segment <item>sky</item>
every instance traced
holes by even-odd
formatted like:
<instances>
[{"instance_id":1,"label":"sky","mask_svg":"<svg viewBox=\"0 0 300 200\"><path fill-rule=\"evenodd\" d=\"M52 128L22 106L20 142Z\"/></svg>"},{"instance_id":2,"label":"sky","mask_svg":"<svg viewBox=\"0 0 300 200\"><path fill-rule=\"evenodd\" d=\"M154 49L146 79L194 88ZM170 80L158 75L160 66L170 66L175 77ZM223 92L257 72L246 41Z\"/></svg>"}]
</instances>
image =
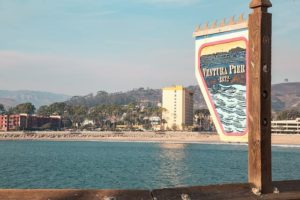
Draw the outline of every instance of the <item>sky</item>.
<instances>
[{"instance_id":1,"label":"sky","mask_svg":"<svg viewBox=\"0 0 300 200\"><path fill-rule=\"evenodd\" d=\"M248 6L251 0L108 0L0 0L0 90L29 90L46 91L71 95L83 95L103 90L110 92L126 91L131 89L140 87L159 88L176 84L187 86L197 84L194 72L194 48L195 42L192 34L196 25L217 20L221 21L225 16L228 20L232 15L239 16L242 12L247 16L251 11ZM297 58L300 51L300 0L272 0L273 6L269 11L273 13L272 83L282 83L286 77L291 82L300 81L300 66Z\"/></svg>"}]
</instances>

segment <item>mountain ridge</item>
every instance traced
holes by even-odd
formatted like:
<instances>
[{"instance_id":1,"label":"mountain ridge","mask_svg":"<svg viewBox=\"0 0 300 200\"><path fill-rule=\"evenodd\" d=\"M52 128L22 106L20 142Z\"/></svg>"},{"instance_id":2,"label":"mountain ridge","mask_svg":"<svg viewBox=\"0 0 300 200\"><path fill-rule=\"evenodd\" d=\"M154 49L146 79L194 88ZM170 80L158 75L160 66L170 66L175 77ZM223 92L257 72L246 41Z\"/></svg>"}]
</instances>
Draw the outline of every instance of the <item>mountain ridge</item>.
<instances>
[{"instance_id":1,"label":"mountain ridge","mask_svg":"<svg viewBox=\"0 0 300 200\"><path fill-rule=\"evenodd\" d=\"M124 92L109 93L101 91L103 93L97 93L96 95L90 94L91 95L73 97L68 101L66 101L67 104L76 105L94 106L98 104L127 104L133 102L148 102L154 104L161 102L162 97L162 93L161 89L149 89L139 88ZM289 109L296 109L300 110L300 82L292 82L290 83L280 83L272 85L272 110L276 112ZM202 109L207 107L202 94L198 85L194 86L187 86L186 88L194 92L194 109ZM120 101L116 101L117 98Z\"/></svg>"},{"instance_id":2,"label":"mountain ridge","mask_svg":"<svg viewBox=\"0 0 300 200\"><path fill-rule=\"evenodd\" d=\"M64 102L71 105L83 105L88 107L92 107L98 105L112 104L125 105L131 103L142 103L156 105L161 102L162 96L162 89L151 89L142 87L123 92L119 92L109 93L105 91L99 91L94 94L92 93L81 96L74 96L72 97L67 95L48 92L25 90L10 91L8 90L0 90L0 103L4 104L7 107L15 106L20 103L32 102L37 108L42 105L48 105L57 102ZM300 82L290 82L288 83L280 83L272 85L272 109L276 112L289 109L293 109L300 110ZM207 108L207 107L199 87L194 85L185 87L194 92L194 109L198 109Z\"/></svg>"},{"instance_id":3,"label":"mountain ridge","mask_svg":"<svg viewBox=\"0 0 300 200\"><path fill-rule=\"evenodd\" d=\"M43 105L47 105L56 102L65 101L71 97L67 95L49 92L40 91L24 90L0 90L0 103L4 105L6 108L15 106L16 105L21 103L30 102L34 104L36 108L37 108Z\"/></svg>"}]
</instances>

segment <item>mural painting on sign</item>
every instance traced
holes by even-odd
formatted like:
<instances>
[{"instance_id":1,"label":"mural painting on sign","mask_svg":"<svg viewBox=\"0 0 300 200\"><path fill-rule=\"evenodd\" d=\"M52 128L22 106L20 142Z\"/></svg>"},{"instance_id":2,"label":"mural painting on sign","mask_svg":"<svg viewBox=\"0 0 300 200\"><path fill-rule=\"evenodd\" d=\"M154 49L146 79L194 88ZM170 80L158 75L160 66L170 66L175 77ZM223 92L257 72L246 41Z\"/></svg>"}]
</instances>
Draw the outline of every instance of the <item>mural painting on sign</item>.
<instances>
[{"instance_id":1,"label":"mural painting on sign","mask_svg":"<svg viewBox=\"0 0 300 200\"><path fill-rule=\"evenodd\" d=\"M238 21L235 21L233 17L227 25L224 19L218 28L215 23L209 28L207 24L203 30L199 26L193 34L196 40L195 59L195 70L197 79L202 93L211 114L218 133L222 141L243 142L247 142L248 137L247 120L247 85L248 39L248 33L247 22L241 15Z\"/></svg>"}]
</instances>

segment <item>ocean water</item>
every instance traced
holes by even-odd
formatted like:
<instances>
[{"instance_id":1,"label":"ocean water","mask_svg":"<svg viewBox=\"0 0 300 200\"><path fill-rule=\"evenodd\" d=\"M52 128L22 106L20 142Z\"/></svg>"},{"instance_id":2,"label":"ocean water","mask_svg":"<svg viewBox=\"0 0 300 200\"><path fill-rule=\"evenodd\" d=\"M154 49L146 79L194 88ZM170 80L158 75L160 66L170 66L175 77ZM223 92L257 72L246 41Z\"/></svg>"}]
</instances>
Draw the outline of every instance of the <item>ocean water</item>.
<instances>
[{"instance_id":1,"label":"ocean water","mask_svg":"<svg viewBox=\"0 0 300 200\"><path fill-rule=\"evenodd\" d=\"M223 126L224 131L228 133L234 132L237 133L244 133L246 126L246 86L238 84L228 85L228 86L220 84L216 84L211 88L209 89L221 122Z\"/></svg>"},{"instance_id":2,"label":"ocean water","mask_svg":"<svg viewBox=\"0 0 300 200\"><path fill-rule=\"evenodd\" d=\"M243 182L247 182L247 146L243 145L175 144L139 143L88 142L60 142L38 141L0 141L0 188L100 188L123 189L147 189L184 186L203 185L220 183ZM300 179L300 148L293 148L273 147L273 180L294 179Z\"/></svg>"}]
</instances>

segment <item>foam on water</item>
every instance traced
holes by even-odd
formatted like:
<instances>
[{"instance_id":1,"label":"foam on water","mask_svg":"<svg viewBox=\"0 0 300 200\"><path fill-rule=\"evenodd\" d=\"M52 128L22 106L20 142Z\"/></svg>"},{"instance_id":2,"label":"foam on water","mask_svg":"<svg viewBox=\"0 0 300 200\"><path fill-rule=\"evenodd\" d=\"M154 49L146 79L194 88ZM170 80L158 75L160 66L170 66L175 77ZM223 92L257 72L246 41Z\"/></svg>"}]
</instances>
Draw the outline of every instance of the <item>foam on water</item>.
<instances>
[{"instance_id":1,"label":"foam on water","mask_svg":"<svg viewBox=\"0 0 300 200\"><path fill-rule=\"evenodd\" d=\"M241 133L245 131L246 127L246 86L244 85L235 84L227 86L222 84L218 84L213 86L213 87L209 89L217 112L219 116L221 122L223 126L224 131L228 133L232 132Z\"/></svg>"}]
</instances>

